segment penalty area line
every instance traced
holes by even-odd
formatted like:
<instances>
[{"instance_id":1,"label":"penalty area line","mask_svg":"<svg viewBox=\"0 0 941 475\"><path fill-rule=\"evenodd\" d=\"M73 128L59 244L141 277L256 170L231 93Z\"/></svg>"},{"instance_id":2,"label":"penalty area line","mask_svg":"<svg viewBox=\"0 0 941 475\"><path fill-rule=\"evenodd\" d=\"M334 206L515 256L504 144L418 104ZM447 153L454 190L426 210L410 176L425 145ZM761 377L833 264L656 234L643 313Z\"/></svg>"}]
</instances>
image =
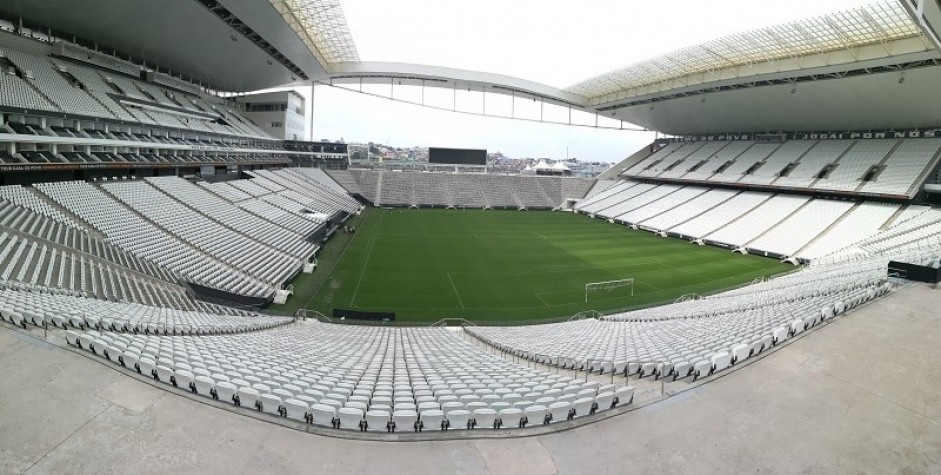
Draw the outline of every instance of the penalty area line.
<instances>
[{"instance_id":1,"label":"penalty area line","mask_svg":"<svg viewBox=\"0 0 941 475\"><path fill-rule=\"evenodd\" d=\"M534 293L535 296L547 307L551 307L540 295L540 293Z\"/></svg>"},{"instance_id":2,"label":"penalty area line","mask_svg":"<svg viewBox=\"0 0 941 475\"><path fill-rule=\"evenodd\" d=\"M355 307L355 299L366 271L375 243L378 238L379 230L377 229L367 247L367 254L357 284L350 302L350 307ZM377 226L381 226L383 220L384 214L380 214L379 223Z\"/></svg>"},{"instance_id":3,"label":"penalty area line","mask_svg":"<svg viewBox=\"0 0 941 475\"><path fill-rule=\"evenodd\" d=\"M447 272L446 274L453 289L459 301L461 308L463 309L465 308L460 295L455 285L451 276L450 272Z\"/></svg>"}]
</instances>

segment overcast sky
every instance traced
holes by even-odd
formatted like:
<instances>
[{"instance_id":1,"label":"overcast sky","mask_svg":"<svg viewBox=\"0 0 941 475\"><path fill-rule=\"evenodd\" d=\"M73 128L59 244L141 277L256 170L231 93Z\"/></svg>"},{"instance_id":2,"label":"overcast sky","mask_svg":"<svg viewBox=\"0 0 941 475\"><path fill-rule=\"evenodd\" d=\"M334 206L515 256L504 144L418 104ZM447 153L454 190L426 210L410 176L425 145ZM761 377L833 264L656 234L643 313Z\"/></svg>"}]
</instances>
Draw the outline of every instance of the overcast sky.
<instances>
[{"instance_id":1,"label":"overcast sky","mask_svg":"<svg viewBox=\"0 0 941 475\"><path fill-rule=\"evenodd\" d=\"M856 0L791 0L784 2L745 0L692 0L650 1L602 0L476 0L472 2L447 0L340 0L361 60L427 64L498 73L563 87L598 74L691 45L736 33L842 10L871 2ZM568 146L568 156L588 160L614 162L624 158L654 139L652 133L551 125L451 113L372 97L321 85L315 90L314 138L383 142L398 146L444 146L485 148L519 157L565 158Z\"/></svg>"}]
</instances>

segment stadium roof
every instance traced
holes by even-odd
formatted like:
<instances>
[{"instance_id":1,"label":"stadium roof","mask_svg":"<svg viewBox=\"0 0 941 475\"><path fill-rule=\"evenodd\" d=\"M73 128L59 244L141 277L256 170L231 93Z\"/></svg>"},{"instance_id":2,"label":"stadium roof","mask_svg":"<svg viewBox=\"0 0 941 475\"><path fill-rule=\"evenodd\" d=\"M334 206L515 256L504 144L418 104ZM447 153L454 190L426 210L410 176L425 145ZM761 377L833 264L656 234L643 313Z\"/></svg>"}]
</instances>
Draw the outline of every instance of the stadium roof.
<instances>
[{"instance_id":1,"label":"stadium roof","mask_svg":"<svg viewBox=\"0 0 941 475\"><path fill-rule=\"evenodd\" d=\"M418 6L452 14L448 20L411 13L410 22L432 26L441 41L428 41L428 31L411 32L400 21L399 3L343 3L358 14L383 21L382 28L367 28L374 42L385 33L390 54L400 51L411 64L388 62L397 58L362 58L354 39L359 30L348 25L341 0L97 0L91 4L69 0L13 0L0 2L0 16L27 19L31 28L48 27L56 37L85 39L83 44L122 58L131 57L139 64L222 91L243 92L285 85L308 85L312 83L408 85L531 98L670 133L701 132L711 127L687 123L690 107L662 116L667 108L651 105L665 101L679 106L678 96L702 95L695 101L716 104L727 90L850 76L854 77L938 65L937 32L941 26L941 5L913 0L885 0L839 12L736 34L666 53L655 53L666 44L681 45L682 35L655 36L675 24L657 16L649 20L656 26L647 32L653 46L632 40L630 48L592 44L573 30L592 36L585 23L598 18L597 7L571 13L572 23L565 35L558 35L560 7L555 3L521 22L519 6L506 11L469 6L441 5L430 0L399 0L413 7ZM548 71L575 77L617 61L613 55L635 50L651 51L654 57L559 89L543 76L530 81L514 64L546 63L545 53L551 58ZM506 69L487 62L452 64L463 56L443 38L456 28L489 41L476 46L479 55L499 59ZM533 29L546 28L538 21L551 21L557 37L572 43L558 51L559 41L544 45L540 35L524 45L508 44L502 48L503 35L480 34L477 29L487 18L518 42ZM725 15L724 29L770 24L768 18L758 19L753 13ZM645 20L625 13L623 2L613 4L609 17L637 23ZM423 64L411 53L427 44L439 60ZM907 112L911 120L935 120L927 101L921 101L924 114ZM585 70L575 45L599 61ZM821 2L817 12L840 5L857 5L856 0ZM758 124L715 121L714 126L737 129ZM721 20L712 17L707 25L700 20L699 34L706 34ZM859 96L880 93L859 81ZM834 85L804 91L818 90L820 95L834 95ZM663 13L670 19L685 17L680 8ZM413 35L407 44L387 39L408 34ZM805 9L787 4L792 19ZM914 87L918 80L913 73L906 85ZM637 12L647 12L651 6L642 3ZM481 1L483 6L499 5L493 0ZM458 16L479 10L472 19ZM903 117L901 109L885 116ZM928 90L906 94L924 97ZM794 98L779 99L786 107ZM768 11L782 12L779 7L767 6ZM859 121L871 122L875 112Z\"/></svg>"},{"instance_id":2,"label":"stadium roof","mask_svg":"<svg viewBox=\"0 0 941 475\"><path fill-rule=\"evenodd\" d=\"M340 4L339 0L270 0L272 4L279 12L290 27L297 33L320 63L326 67L339 62L359 62L359 56Z\"/></svg>"},{"instance_id":3,"label":"stadium roof","mask_svg":"<svg viewBox=\"0 0 941 475\"><path fill-rule=\"evenodd\" d=\"M755 64L780 62L801 68L805 56L821 57L838 50L853 51L866 45L881 44L888 56L893 53L889 45L892 41L922 36L921 30L898 1L890 0L823 16L733 35L688 47L618 69L572 85L565 90L595 100L655 84L663 84L683 79L698 82L696 76L715 73L720 70L735 70L734 76L752 75ZM851 54L853 59L858 60L860 55Z\"/></svg>"}]
</instances>

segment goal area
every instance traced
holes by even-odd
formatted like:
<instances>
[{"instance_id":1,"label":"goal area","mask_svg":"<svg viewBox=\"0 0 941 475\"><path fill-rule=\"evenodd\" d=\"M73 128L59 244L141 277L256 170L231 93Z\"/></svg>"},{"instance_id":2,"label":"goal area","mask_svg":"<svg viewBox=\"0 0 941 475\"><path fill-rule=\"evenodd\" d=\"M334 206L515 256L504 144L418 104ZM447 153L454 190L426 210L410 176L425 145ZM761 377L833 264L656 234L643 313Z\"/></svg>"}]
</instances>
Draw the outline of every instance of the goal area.
<instances>
[{"instance_id":1,"label":"goal area","mask_svg":"<svg viewBox=\"0 0 941 475\"><path fill-rule=\"evenodd\" d=\"M597 292L607 292L626 287L630 287L631 296L634 296L634 278L627 278L625 279L613 280L609 281L595 282L585 284L585 303L588 303L590 294Z\"/></svg>"}]
</instances>

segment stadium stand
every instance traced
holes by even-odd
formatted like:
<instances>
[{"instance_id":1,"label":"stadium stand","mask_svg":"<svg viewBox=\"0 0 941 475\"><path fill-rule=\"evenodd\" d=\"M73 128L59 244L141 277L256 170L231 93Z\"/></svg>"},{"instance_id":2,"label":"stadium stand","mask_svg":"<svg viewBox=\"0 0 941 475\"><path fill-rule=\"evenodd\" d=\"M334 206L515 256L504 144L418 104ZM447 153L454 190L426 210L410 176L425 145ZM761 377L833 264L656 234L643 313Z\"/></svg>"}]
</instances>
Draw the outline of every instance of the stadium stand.
<instances>
[{"instance_id":1,"label":"stadium stand","mask_svg":"<svg viewBox=\"0 0 941 475\"><path fill-rule=\"evenodd\" d=\"M61 110L66 113L80 116L99 117L111 119L118 119L113 114L83 89L69 82L61 70L54 67L53 63L45 59L14 51L8 50L3 53L21 70L30 71L32 78L32 83L41 93Z\"/></svg>"},{"instance_id":2,"label":"stadium stand","mask_svg":"<svg viewBox=\"0 0 941 475\"><path fill-rule=\"evenodd\" d=\"M623 201L653 189L656 185L638 183L631 181L626 181L618 185L613 186L607 190L594 196L591 200L587 200L577 205L576 209L589 214L594 214L606 209ZM605 217L610 217L610 214L600 214Z\"/></svg>"},{"instance_id":3,"label":"stadium stand","mask_svg":"<svg viewBox=\"0 0 941 475\"><path fill-rule=\"evenodd\" d=\"M712 156L696 165L695 169L691 169L683 178L697 180L705 180L709 178L722 168L727 166L747 149L753 145L753 142L747 141L736 141L727 144L715 152Z\"/></svg>"},{"instance_id":4,"label":"stadium stand","mask_svg":"<svg viewBox=\"0 0 941 475\"><path fill-rule=\"evenodd\" d=\"M798 210L779 222L767 232L747 244L749 248L759 249L776 254L786 256L794 255L798 250L839 221L842 216L855 205L850 202L818 199L809 202Z\"/></svg>"},{"instance_id":5,"label":"stadium stand","mask_svg":"<svg viewBox=\"0 0 941 475\"><path fill-rule=\"evenodd\" d=\"M317 212L325 214L331 214L339 212L353 212L360 207L359 203L347 195L347 192L320 169L312 169L301 168L297 169L285 169L276 171L264 170L252 171L249 175L260 176L268 176L273 180L284 185L285 189L292 191L291 195L305 199L304 204Z\"/></svg>"},{"instance_id":6,"label":"stadium stand","mask_svg":"<svg viewBox=\"0 0 941 475\"><path fill-rule=\"evenodd\" d=\"M724 182L738 182L750 170L757 164L767 159L769 155L779 148L781 144L775 143L756 143L750 147L739 155L730 163L724 168L715 169L715 174L707 178L707 181Z\"/></svg>"},{"instance_id":7,"label":"stadium stand","mask_svg":"<svg viewBox=\"0 0 941 475\"><path fill-rule=\"evenodd\" d=\"M380 173L375 173L363 170L354 169L349 171L352 176L358 185L363 197L367 200L373 203L381 203L377 198L378 197Z\"/></svg>"},{"instance_id":8,"label":"stadium stand","mask_svg":"<svg viewBox=\"0 0 941 475\"><path fill-rule=\"evenodd\" d=\"M493 175L479 175L475 177L481 190L484 200L488 207L495 208L508 208L513 209L522 207L511 191L510 185L507 181L506 177Z\"/></svg>"},{"instance_id":9,"label":"stadium stand","mask_svg":"<svg viewBox=\"0 0 941 475\"><path fill-rule=\"evenodd\" d=\"M824 168L839 159L852 145L852 141L844 140L818 141L813 147L802 156L796 166L790 169L787 176L782 176L773 182L774 186L808 187L813 183Z\"/></svg>"},{"instance_id":10,"label":"stadium stand","mask_svg":"<svg viewBox=\"0 0 941 475\"><path fill-rule=\"evenodd\" d=\"M294 232L304 240L323 228L325 219L339 213L350 213L359 209L359 204L334 183L320 170L306 171L284 170L273 171L259 170L248 173L256 178L214 183L199 183L206 189L214 193L221 198L235 205L238 209Z\"/></svg>"},{"instance_id":11,"label":"stadium stand","mask_svg":"<svg viewBox=\"0 0 941 475\"><path fill-rule=\"evenodd\" d=\"M317 247L303 238L305 237L274 225L231 205L223 200L191 183L176 177L162 177L160 178L147 178L147 182L170 196L178 199L184 204L205 215L211 219L273 248L297 257L308 258L313 255Z\"/></svg>"},{"instance_id":12,"label":"stadium stand","mask_svg":"<svg viewBox=\"0 0 941 475\"><path fill-rule=\"evenodd\" d=\"M875 235L888 220L899 211L901 205L881 203L861 203L847 213L842 220L835 224L832 229L807 245L806 247L795 253L801 257L812 259L823 257L843 249L855 243Z\"/></svg>"},{"instance_id":13,"label":"stadium stand","mask_svg":"<svg viewBox=\"0 0 941 475\"><path fill-rule=\"evenodd\" d=\"M621 217L633 210L654 203L660 199L670 195L683 187L676 185L663 185L641 184L631 189L626 195L630 197L629 198L598 211L597 214L603 217L613 219L622 219Z\"/></svg>"},{"instance_id":14,"label":"stadium stand","mask_svg":"<svg viewBox=\"0 0 941 475\"><path fill-rule=\"evenodd\" d=\"M815 141L805 140L788 141L783 144L767 157L765 161L750 175L743 176L740 182L743 183L770 185L789 164L797 162L815 143Z\"/></svg>"},{"instance_id":15,"label":"stadium stand","mask_svg":"<svg viewBox=\"0 0 941 475\"><path fill-rule=\"evenodd\" d=\"M641 222L644 227L659 230L663 230L672 229L701 215L707 211L731 199L740 193L736 190L716 189L710 189L696 197L696 199L687 201L685 204L675 206L667 210L656 216Z\"/></svg>"},{"instance_id":16,"label":"stadium stand","mask_svg":"<svg viewBox=\"0 0 941 475\"><path fill-rule=\"evenodd\" d=\"M19 325L30 324L40 326L45 324L64 329L112 331L121 332L168 335L199 335L253 331L291 323L291 318L265 316L244 312L212 313L208 311L180 310L155 307L133 303L108 302L80 296L36 292L31 287L7 284L0 291L3 297L0 312L6 321ZM120 351L112 357L121 356Z\"/></svg>"},{"instance_id":17,"label":"stadium stand","mask_svg":"<svg viewBox=\"0 0 941 475\"><path fill-rule=\"evenodd\" d=\"M584 199L595 186L595 180L580 178L560 178L560 196L561 200L570 199L577 200ZM552 180L545 180L540 182L547 191L551 199L555 202L559 201L554 194L554 187L551 186Z\"/></svg>"},{"instance_id":18,"label":"stadium stand","mask_svg":"<svg viewBox=\"0 0 941 475\"><path fill-rule=\"evenodd\" d=\"M97 257L144 275L172 283L179 281L179 276L153 263L127 253L105 241L83 231L54 220L47 216L36 213L32 210L11 204L0 200L0 225L9 230L18 232L62 247L62 248L81 252Z\"/></svg>"},{"instance_id":19,"label":"stadium stand","mask_svg":"<svg viewBox=\"0 0 941 475\"><path fill-rule=\"evenodd\" d=\"M736 247L741 247L765 233L785 218L789 216L810 201L810 198L803 196L775 195L722 228L706 236L709 240L730 245Z\"/></svg>"},{"instance_id":20,"label":"stadium stand","mask_svg":"<svg viewBox=\"0 0 941 475\"><path fill-rule=\"evenodd\" d=\"M226 265L234 267L272 286L279 285L297 272L301 264L300 260L289 256L253 241L227 227L221 225L196 212L144 182L116 182L102 184L102 189L119 200L131 209L175 236L219 260Z\"/></svg>"},{"instance_id":21,"label":"stadium stand","mask_svg":"<svg viewBox=\"0 0 941 475\"><path fill-rule=\"evenodd\" d=\"M914 187L928 171L928 166L937 161L941 140L937 139L904 139L885 160L885 168L880 171L873 181L866 183L858 190L862 192L904 195L911 195Z\"/></svg>"},{"instance_id":22,"label":"stadium stand","mask_svg":"<svg viewBox=\"0 0 941 475\"><path fill-rule=\"evenodd\" d=\"M621 173L621 177L659 180L709 182L739 185L743 187L761 186L765 189L811 189L870 195L883 195L912 198L918 190L918 186L938 161L941 139L931 138L905 138L901 139L812 140L789 140L782 143L758 143L746 140L736 141L705 141L668 144L638 164Z\"/></svg>"},{"instance_id":23,"label":"stadium stand","mask_svg":"<svg viewBox=\"0 0 941 475\"><path fill-rule=\"evenodd\" d=\"M209 305L198 306L172 285L122 271L102 259L62 252L22 235L0 235L0 280L5 281L3 319L20 325L49 323L69 330L66 340L118 365L190 391L275 415L342 429L378 431L502 428L561 421L632 401L633 389L580 381L511 363L439 328L397 328L361 327L312 322L288 324L291 320L246 313L226 314ZM465 327L483 342L526 359L560 367L607 373L697 379L728 368L887 291L885 279L885 250L918 249L920 241L941 232L941 216L931 210L915 209L902 216L899 205L861 205L853 202L623 181L584 203L625 222L690 222L736 201L737 217L712 235L735 237L731 243L787 256L801 249L851 247L855 259L812 265L797 273L717 295L657 308L559 324L512 327ZM100 184L44 184L37 187L54 198L71 197L62 204L95 227L102 219L73 203L77 194L93 195L107 202L111 193L137 211L138 223L152 223L194 245L212 246L203 236L210 232L263 246L265 255L278 255L272 246L260 244L269 235L243 235L254 220L229 201L210 193L218 184L199 187L177 177ZM337 191L321 171L281 170L254 172L255 178L233 181L223 194L248 200L274 196L304 199ZM41 235L49 225L83 236L87 234L48 216L8 203L0 217ZM872 235L857 245L825 235L824 229L836 230L864 223ZM480 193L482 197L518 200L523 194L498 175L507 192ZM70 280L59 288L45 285L55 268ZM879 232L894 215L899 224ZM210 248L221 262L234 259ZM356 207L340 194L333 201ZM288 365L280 359L282 354L296 355ZM18 217L25 212L34 218L29 222Z\"/></svg>"},{"instance_id":24,"label":"stadium stand","mask_svg":"<svg viewBox=\"0 0 941 475\"><path fill-rule=\"evenodd\" d=\"M434 173L360 170L332 171L326 172L350 194L359 194L376 205L462 207L514 209L554 209L560 207L565 199L581 200L594 184L593 180L579 178L512 175Z\"/></svg>"},{"instance_id":25,"label":"stadium stand","mask_svg":"<svg viewBox=\"0 0 941 475\"><path fill-rule=\"evenodd\" d=\"M561 203L561 199L551 200L549 196L540 184L539 179L534 179L522 176L507 176L506 181L520 208L534 209L541 208L551 208L557 206Z\"/></svg>"},{"instance_id":26,"label":"stadium stand","mask_svg":"<svg viewBox=\"0 0 941 475\"><path fill-rule=\"evenodd\" d=\"M270 136L231 109L222 105L214 106L207 105L212 99L185 94L181 91L170 92L161 86L131 78L118 71L108 74L90 67L18 51L7 49L0 52L0 65L6 71L15 73L0 75L4 92L0 94L0 106L40 111L63 113L112 121L126 121L190 131L247 138L272 140ZM132 98L136 102L120 103L114 95ZM171 97L186 97L179 101Z\"/></svg>"},{"instance_id":27,"label":"stadium stand","mask_svg":"<svg viewBox=\"0 0 941 475\"><path fill-rule=\"evenodd\" d=\"M381 179L382 185L382 192L379 203L386 205L402 205L406 206L416 203L413 196L415 181L411 179L411 175L406 172L389 172L383 174Z\"/></svg>"},{"instance_id":28,"label":"stadium stand","mask_svg":"<svg viewBox=\"0 0 941 475\"><path fill-rule=\"evenodd\" d=\"M821 258L875 234L893 221L897 223L909 218L908 213L918 213L925 207L869 202L857 203L796 195L688 186L647 184L624 180L577 204L576 211L637 226L643 229L705 243L716 244L747 252L786 258L809 260ZM898 213L903 213L898 218L892 219Z\"/></svg>"},{"instance_id":29,"label":"stadium stand","mask_svg":"<svg viewBox=\"0 0 941 475\"><path fill-rule=\"evenodd\" d=\"M20 77L16 75L6 74L0 74L0 104L7 107L41 111L58 112L57 108L43 97L24 80ZM0 60L0 67L6 68L3 62Z\"/></svg>"},{"instance_id":30,"label":"stadium stand","mask_svg":"<svg viewBox=\"0 0 941 475\"><path fill-rule=\"evenodd\" d=\"M671 155L667 161L671 160L675 157L680 160L667 165L663 172L657 175L664 178L680 178L717 157L717 152L730 143L725 141L714 141L703 143L691 153L684 157L678 151Z\"/></svg>"},{"instance_id":31,"label":"stadium stand","mask_svg":"<svg viewBox=\"0 0 941 475\"><path fill-rule=\"evenodd\" d=\"M84 230L84 227L48 202L44 200L30 189L19 185L0 186L0 198L14 204L21 206L48 217L54 220L79 230Z\"/></svg>"},{"instance_id":32,"label":"stadium stand","mask_svg":"<svg viewBox=\"0 0 941 475\"><path fill-rule=\"evenodd\" d=\"M202 314L175 313L154 323L147 311L138 311L132 320L75 316L61 322L69 328L67 341L130 370L188 391L278 416L341 429L385 432L512 428L563 421L632 402L634 388L581 381L512 363L440 328L394 328L364 327L307 322L285 325L283 320L261 317L220 317ZM29 312L29 304L4 312L4 319L23 320L17 313ZM132 334L127 331L148 327L148 334ZM172 336L179 333L207 335L198 337ZM293 354L291 361L282 360L282 354Z\"/></svg>"},{"instance_id":33,"label":"stadium stand","mask_svg":"<svg viewBox=\"0 0 941 475\"><path fill-rule=\"evenodd\" d=\"M630 223L642 223L665 212L675 209L690 201L697 200L700 196L710 190L699 187L683 187L661 199L658 199L624 214L617 217L617 219Z\"/></svg>"},{"instance_id":34,"label":"stadium stand","mask_svg":"<svg viewBox=\"0 0 941 475\"><path fill-rule=\"evenodd\" d=\"M825 178L818 181L814 184L814 188L847 191L854 191L863 183L862 179L872 167L882 162L899 141L892 139L878 139L874 140L862 140L855 142L851 148L840 159L836 166Z\"/></svg>"},{"instance_id":35,"label":"stadium stand","mask_svg":"<svg viewBox=\"0 0 941 475\"><path fill-rule=\"evenodd\" d=\"M593 197L597 194L605 190L619 182L617 180L605 179L597 179L594 184L589 184L585 186L587 190L582 199L586 200Z\"/></svg>"},{"instance_id":36,"label":"stadium stand","mask_svg":"<svg viewBox=\"0 0 941 475\"><path fill-rule=\"evenodd\" d=\"M679 235L696 239L700 239L731 223L740 217L768 200L772 195L768 193L744 191L726 201L679 225L671 230Z\"/></svg>"},{"instance_id":37,"label":"stadium stand","mask_svg":"<svg viewBox=\"0 0 941 475\"><path fill-rule=\"evenodd\" d=\"M238 207L255 215L294 231L303 235L308 235L313 233L322 228L322 224L318 220L308 219L300 216L295 212L286 210L259 199L250 198L236 203Z\"/></svg>"},{"instance_id":38,"label":"stadium stand","mask_svg":"<svg viewBox=\"0 0 941 475\"><path fill-rule=\"evenodd\" d=\"M109 261L173 284L181 279L240 295L264 297L287 283L319 249L310 239L335 215L357 211L360 205L346 194L321 171L253 171L254 178L198 186L178 177L154 177L143 180L103 182L97 185L85 182L57 182L37 184L35 189L22 187L3 187L2 195L31 207L29 211L0 200L0 211L7 226L69 248L88 249ZM76 224L66 213L72 214L100 232L109 244L105 245Z\"/></svg>"},{"instance_id":39,"label":"stadium stand","mask_svg":"<svg viewBox=\"0 0 941 475\"><path fill-rule=\"evenodd\" d=\"M56 182L36 185L38 189L73 213L77 215L103 233L114 244L134 254L153 261L195 281L214 287L242 294L258 296L267 295L272 292L272 287L241 271L227 266L203 251L190 245L119 202L101 189L85 182Z\"/></svg>"},{"instance_id":40,"label":"stadium stand","mask_svg":"<svg viewBox=\"0 0 941 475\"><path fill-rule=\"evenodd\" d=\"M362 195L357 179L354 176L350 170L331 170L328 175L340 185L340 186L351 194L356 195Z\"/></svg>"},{"instance_id":41,"label":"stadium stand","mask_svg":"<svg viewBox=\"0 0 941 475\"><path fill-rule=\"evenodd\" d=\"M729 293L647 311L609 316L602 320L590 319L554 324L508 327L469 327L465 330L491 345L523 358L558 367L619 374L696 379L727 368L761 352L846 310L886 292L889 287L881 282L885 272L885 260L875 259L869 262L811 267L801 272Z\"/></svg>"}]
</instances>

